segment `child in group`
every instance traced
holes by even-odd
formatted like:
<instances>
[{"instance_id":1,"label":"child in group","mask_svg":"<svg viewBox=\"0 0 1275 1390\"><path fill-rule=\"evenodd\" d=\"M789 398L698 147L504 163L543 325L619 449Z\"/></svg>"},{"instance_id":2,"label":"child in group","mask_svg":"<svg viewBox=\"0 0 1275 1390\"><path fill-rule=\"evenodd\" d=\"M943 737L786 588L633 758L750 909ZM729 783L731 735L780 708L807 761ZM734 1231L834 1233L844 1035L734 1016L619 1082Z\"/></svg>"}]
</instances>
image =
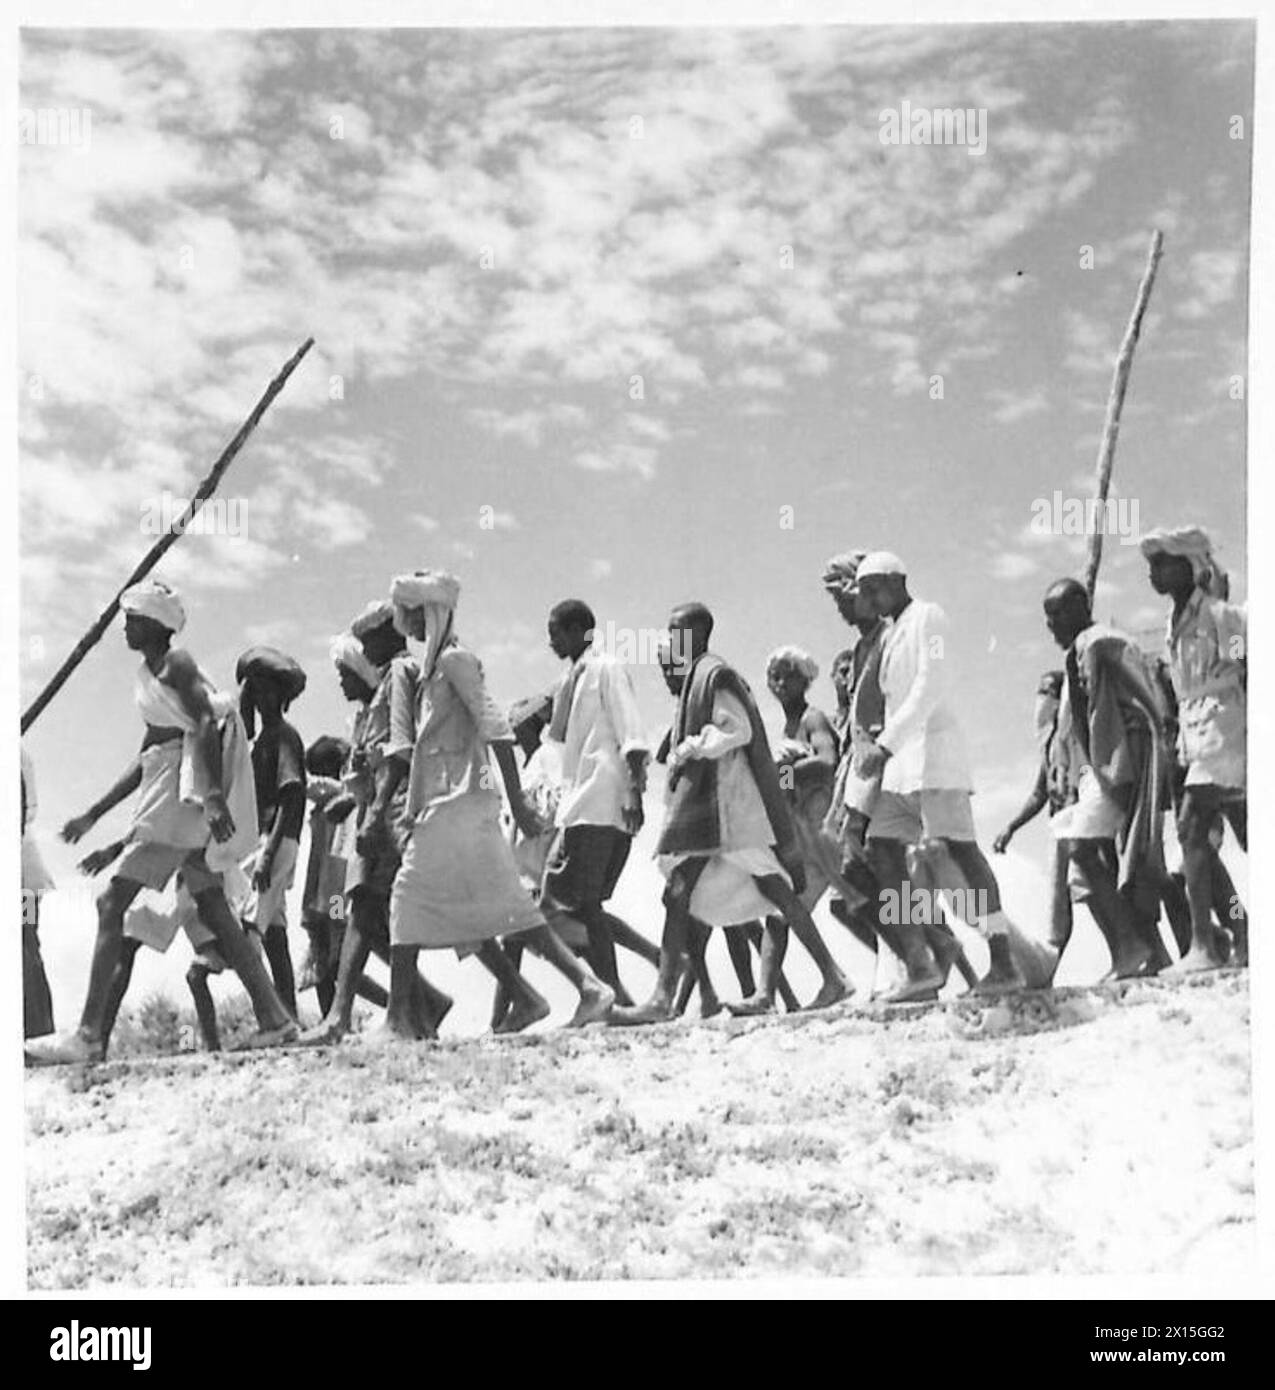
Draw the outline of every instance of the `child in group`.
<instances>
[{"instance_id":1,"label":"child in group","mask_svg":"<svg viewBox=\"0 0 1275 1390\"><path fill-rule=\"evenodd\" d=\"M240 655L235 670L241 693L241 712L249 737L253 737L252 763L256 792L260 843L248 866L253 891L245 912L244 925L261 937L279 998L295 1020L296 998L293 969L287 941L286 893L293 883L306 802L305 752L299 732L283 715L305 688L307 676L295 660L270 646L254 646ZM256 734L256 717L261 717L261 733Z\"/></svg>"},{"instance_id":2,"label":"child in group","mask_svg":"<svg viewBox=\"0 0 1275 1390\"><path fill-rule=\"evenodd\" d=\"M326 813L331 801L345 791L342 777L350 757L350 744L343 738L325 735L314 741L306 751L307 797L311 805L309 817L309 851L302 905L302 926L309 939L309 948L296 984L299 992L314 988L322 1015L326 1015L335 997L337 974L346 925L345 890L353 823L349 818L335 823ZM357 994L382 1009L388 1000L385 989L363 974L356 985Z\"/></svg>"}]
</instances>

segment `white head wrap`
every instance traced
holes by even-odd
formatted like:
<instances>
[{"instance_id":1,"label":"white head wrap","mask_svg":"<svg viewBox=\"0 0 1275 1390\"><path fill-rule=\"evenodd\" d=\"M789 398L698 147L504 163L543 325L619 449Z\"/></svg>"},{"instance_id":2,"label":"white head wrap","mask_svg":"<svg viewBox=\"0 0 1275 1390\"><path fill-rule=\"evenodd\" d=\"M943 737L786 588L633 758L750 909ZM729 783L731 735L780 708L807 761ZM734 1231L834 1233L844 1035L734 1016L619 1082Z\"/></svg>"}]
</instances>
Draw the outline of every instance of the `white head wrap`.
<instances>
[{"instance_id":1,"label":"white head wrap","mask_svg":"<svg viewBox=\"0 0 1275 1390\"><path fill-rule=\"evenodd\" d=\"M382 673L365 655L361 644L352 632L347 631L334 638L329 649L334 665L348 669L360 678L370 690L375 691L380 684Z\"/></svg>"},{"instance_id":2,"label":"white head wrap","mask_svg":"<svg viewBox=\"0 0 1275 1390\"><path fill-rule=\"evenodd\" d=\"M870 552L862 558L857 568L857 579L861 580L867 577L890 575L906 576L907 571L901 559L892 552L882 550Z\"/></svg>"},{"instance_id":3,"label":"white head wrap","mask_svg":"<svg viewBox=\"0 0 1275 1390\"><path fill-rule=\"evenodd\" d=\"M859 566L865 557L866 551L849 551L834 556L826 562L822 579L826 591L835 595L846 593L855 587Z\"/></svg>"},{"instance_id":4,"label":"white head wrap","mask_svg":"<svg viewBox=\"0 0 1275 1390\"><path fill-rule=\"evenodd\" d=\"M174 634L180 632L185 625L186 617L183 605L177 593L162 581L148 579L124 591L120 598L120 606L126 614L132 613L149 618L159 623Z\"/></svg>"},{"instance_id":5,"label":"white head wrap","mask_svg":"<svg viewBox=\"0 0 1275 1390\"><path fill-rule=\"evenodd\" d=\"M1139 543L1143 556L1149 559L1153 554L1161 553L1188 558L1197 585L1212 597L1225 597L1229 586L1225 572L1212 556L1212 543L1207 531L1198 526L1186 526L1174 529L1160 528L1145 533Z\"/></svg>"},{"instance_id":6,"label":"white head wrap","mask_svg":"<svg viewBox=\"0 0 1275 1390\"><path fill-rule=\"evenodd\" d=\"M440 652L453 633L453 615L459 599L460 587L458 579L447 571L426 570L396 577L391 584L390 598L394 606L394 627L404 635L409 635L406 619L408 610L423 608L425 616L424 650L421 667L423 675L427 678L432 675Z\"/></svg>"},{"instance_id":7,"label":"white head wrap","mask_svg":"<svg viewBox=\"0 0 1275 1390\"><path fill-rule=\"evenodd\" d=\"M351 622L349 630L354 637L359 639L387 623L392 623L394 616L394 604L389 600L383 599L369 603L359 615Z\"/></svg>"}]
</instances>

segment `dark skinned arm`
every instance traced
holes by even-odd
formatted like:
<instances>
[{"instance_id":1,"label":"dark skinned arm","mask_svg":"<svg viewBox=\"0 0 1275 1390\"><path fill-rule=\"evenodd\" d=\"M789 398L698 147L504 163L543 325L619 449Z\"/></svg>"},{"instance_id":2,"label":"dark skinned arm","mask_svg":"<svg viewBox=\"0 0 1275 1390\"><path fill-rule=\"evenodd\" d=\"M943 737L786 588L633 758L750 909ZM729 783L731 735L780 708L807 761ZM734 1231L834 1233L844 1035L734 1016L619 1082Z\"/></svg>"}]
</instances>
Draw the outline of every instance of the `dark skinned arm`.
<instances>
[{"instance_id":1,"label":"dark skinned arm","mask_svg":"<svg viewBox=\"0 0 1275 1390\"><path fill-rule=\"evenodd\" d=\"M515 754L516 744L512 741L497 741L489 745L494 755L503 780L512 816L519 830L530 839L542 834L546 827L525 800L522 792L520 775Z\"/></svg>"},{"instance_id":2,"label":"dark skinned arm","mask_svg":"<svg viewBox=\"0 0 1275 1390\"><path fill-rule=\"evenodd\" d=\"M131 762L126 770L100 800L96 802L83 814L68 821L62 829L61 836L67 843L76 844L102 817L136 791L141 783L142 769L140 755Z\"/></svg>"},{"instance_id":3,"label":"dark skinned arm","mask_svg":"<svg viewBox=\"0 0 1275 1390\"><path fill-rule=\"evenodd\" d=\"M795 789L805 790L811 785L818 785L827 780L827 774L822 768L836 769L838 759L836 736L827 717L818 711L813 711L807 727L808 739L812 752L791 764Z\"/></svg>"},{"instance_id":4,"label":"dark skinned arm","mask_svg":"<svg viewBox=\"0 0 1275 1390\"><path fill-rule=\"evenodd\" d=\"M1043 761L1038 769L1036 781L1030 794L1019 811L1010 821L1005 828L993 841L994 852L1002 853L1018 830L1035 818L1048 802L1046 782L1046 771Z\"/></svg>"},{"instance_id":5,"label":"dark skinned arm","mask_svg":"<svg viewBox=\"0 0 1275 1390\"><path fill-rule=\"evenodd\" d=\"M212 836L219 842L226 842L234 832L234 824L226 805L221 740L216 717L211 704L209 688L190 654L181 649L170 652L160 679L175 691L184 709L196 726L194 738L195 746L208 777L210 789L205 798L205 810Z\"/></svg>"},{"instance_id":6,"label":"dark skinned arm","mask_svg":"<svg viewBox=\"0 0 1275 1390\"><path fill-rule=\"evenodd\" d=\"M305 792L300 783L293 782L286 785L280 791L273 821L265 844L259 854L253 877L254 885L259 891L264 891L270 884L274 862L283 838L284 826L291 816L300 818L304 811Z\"/></svg>"}]
</instances>

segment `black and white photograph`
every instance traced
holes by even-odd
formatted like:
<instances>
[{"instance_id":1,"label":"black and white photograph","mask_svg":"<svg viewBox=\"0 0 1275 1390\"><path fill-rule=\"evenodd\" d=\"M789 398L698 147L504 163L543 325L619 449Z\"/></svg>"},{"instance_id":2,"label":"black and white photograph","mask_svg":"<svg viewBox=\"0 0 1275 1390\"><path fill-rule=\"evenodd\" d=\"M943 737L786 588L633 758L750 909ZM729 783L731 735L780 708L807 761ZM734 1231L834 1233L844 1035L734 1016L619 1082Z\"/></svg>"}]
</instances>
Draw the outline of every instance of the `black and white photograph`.
<instances>
[{"instance_id":1,"label":"black and white photograph","mask_svg":"<svg viewBox=\"0 0 1275 1390\"><path fill-rule=\"evenodd\" d=\"M17 1297L349 1291L668 1298L701 1294L865 1297L883 1281L975 1298L1001 1293L1266 1297L1250 1004L1275 961L1248 837L1248 596L1264 530L1248 482L1270 459L1249 418L1272 360L1253 289L1273 240L1254 231L1266 19L970 7L660 7L206 6L120 15L82 3L14 26L14 580L6 612L21 733L12 764L22 911L21 1064L13 1017L9 1166ZM1082 1359L1227 1360L1203 1318L1189 1339L1075 1342ZM77 1325L48 1355L94 1360L97 1331Z\"/></svg>"}]
</instances>

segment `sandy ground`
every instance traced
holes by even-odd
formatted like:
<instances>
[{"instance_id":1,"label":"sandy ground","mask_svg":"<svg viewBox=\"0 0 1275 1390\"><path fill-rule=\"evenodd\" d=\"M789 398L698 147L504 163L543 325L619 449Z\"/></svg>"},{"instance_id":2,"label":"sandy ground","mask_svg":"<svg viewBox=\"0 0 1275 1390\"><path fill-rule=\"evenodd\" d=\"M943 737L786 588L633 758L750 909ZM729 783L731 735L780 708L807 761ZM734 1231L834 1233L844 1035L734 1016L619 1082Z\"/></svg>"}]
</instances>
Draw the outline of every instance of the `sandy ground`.
<instances>
[{"instance_id":1,"label":"sandy ground","mask_svg":"<svg viewBox=\"0 0 1275 1390\"><path fill-rule=\"evenodd\" d=\"M120 1061L98 1069L27 1074L29 1281L38 1289L565 1279L1152 1272L1204 1275L1254 1266L1255 1244L1247 977L1230 971L1201 982L1062 991L1034 1002L980 1011L953 1004L882 1016L851 1008L767 1020L691 1022L632 1032L600 1028L380 1051L358 1041L316 1052Z\"/></svg>"}]
</instances>

